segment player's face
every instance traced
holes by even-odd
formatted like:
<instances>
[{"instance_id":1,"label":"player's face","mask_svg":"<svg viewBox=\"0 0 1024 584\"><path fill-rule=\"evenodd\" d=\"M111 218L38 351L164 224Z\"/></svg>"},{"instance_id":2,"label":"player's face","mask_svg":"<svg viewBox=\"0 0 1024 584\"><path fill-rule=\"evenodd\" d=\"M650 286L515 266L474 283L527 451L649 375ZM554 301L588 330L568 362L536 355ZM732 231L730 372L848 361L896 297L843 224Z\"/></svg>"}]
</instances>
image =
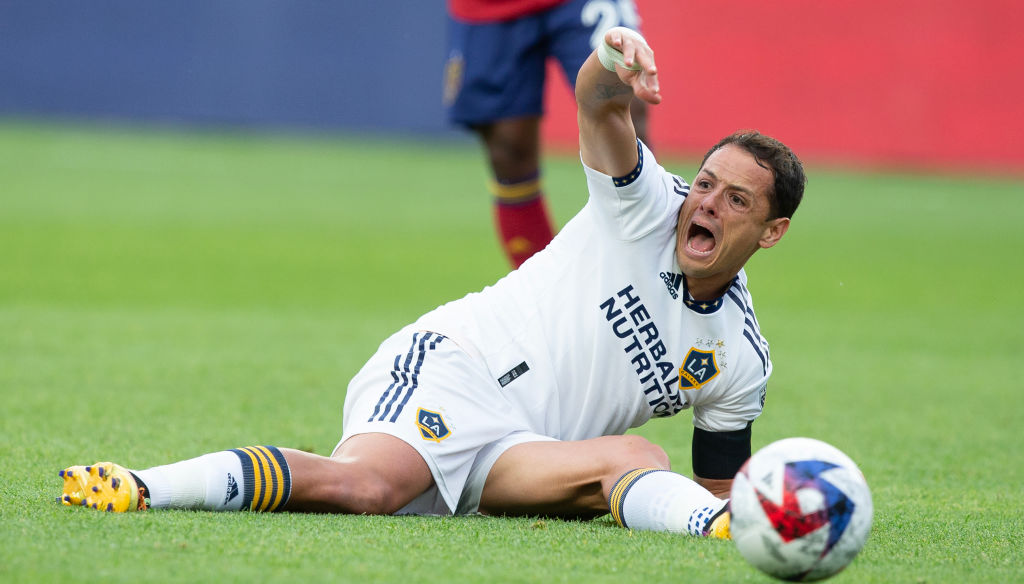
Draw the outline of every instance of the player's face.
<instances>
[{"instance_id":1,"label":"player's face","mask_svg":"<svg viewBox=\"0 0 1024 584\"><path fill-rule=\"evenodd\" d=\"M686 278L690 293L697 299L711 299L721 295L725 288L757 249L774 246L788 228L789 218L770 219L770 193L775 179L771 171L759 165L752 155L739 146L727 145L710 155L695 178L690 191L680 211L677 227L676 252L677 261Z\"/></svg>"}]
</instances>

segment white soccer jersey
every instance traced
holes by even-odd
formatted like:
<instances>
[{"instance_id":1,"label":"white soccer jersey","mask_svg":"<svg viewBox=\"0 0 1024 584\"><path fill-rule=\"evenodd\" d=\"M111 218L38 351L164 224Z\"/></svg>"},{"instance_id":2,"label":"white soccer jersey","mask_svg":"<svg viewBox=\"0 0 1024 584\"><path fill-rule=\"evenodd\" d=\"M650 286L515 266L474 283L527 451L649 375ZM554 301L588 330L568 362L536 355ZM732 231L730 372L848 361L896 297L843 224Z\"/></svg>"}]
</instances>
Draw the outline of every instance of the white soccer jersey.
<instances>
[{"instance_id":1,"label":"white soccer jersey","mask_svg":"<svg viewBox=\"0 0 1024 584\"><path fill-rule=\"evenodd\" d=\"M693 424L707 431L741 430L762 411L767 378L772 370L767 343L760 332L742 271L721 298L710 302L694 302L688 294L675 257L676 217L690 186L657 164L651 152L641 144L640 173L616 186L611 177L585 167L590 194L586 207L565 226L549 246L492 286L440 307L420 318L413 328L441 333L483 362L491 378L530 421L532 432L567 441L621 433L654 417L669 416L693 407Z\"/></svg>"}]
</instances>

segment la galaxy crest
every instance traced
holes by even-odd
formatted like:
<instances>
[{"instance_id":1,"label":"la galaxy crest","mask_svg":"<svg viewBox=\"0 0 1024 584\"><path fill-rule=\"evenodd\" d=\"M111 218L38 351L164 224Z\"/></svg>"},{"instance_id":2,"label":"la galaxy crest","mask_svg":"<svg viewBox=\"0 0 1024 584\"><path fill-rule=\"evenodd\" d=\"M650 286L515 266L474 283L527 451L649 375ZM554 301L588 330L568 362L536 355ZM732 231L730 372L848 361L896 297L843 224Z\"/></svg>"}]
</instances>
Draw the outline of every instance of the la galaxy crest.
<instances>
[{"instance_id":1,"label":"la galaxy crest","mask_svg":"<svg viewBox=\"0 0 1024 584\"><path fill-rule=\"evenodd\" d=\"M440 442L451 435L451 431L446 424L441 414L420 407L417 412L417 419L416 423L423 439L435 442Z\"/></svg>"},{"instance_id":2,"label":"la galaxy crest","mask_svg":"<svg viewBox=\"0 0 1024 584\"><path fill-rule=\"evenodd\" d=\"M679 382L681 390L695 390L703 386L719 374L720 370L717 363L714 350L702 350L692 347L688 352L679 371Z\"/></svg>"}]
</instances>

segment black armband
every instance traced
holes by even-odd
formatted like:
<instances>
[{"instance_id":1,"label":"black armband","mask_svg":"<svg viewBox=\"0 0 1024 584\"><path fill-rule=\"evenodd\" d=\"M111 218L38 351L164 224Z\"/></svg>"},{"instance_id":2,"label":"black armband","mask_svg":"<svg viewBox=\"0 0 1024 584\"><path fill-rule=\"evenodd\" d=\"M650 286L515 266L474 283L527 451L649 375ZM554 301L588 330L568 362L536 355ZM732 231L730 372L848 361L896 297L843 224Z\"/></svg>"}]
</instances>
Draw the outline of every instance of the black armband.
<instances>
[{"instance_id":1,"label":"black armband","mask_svg":"<svg viewBox=\"0 0 1024 584\"><path fill-rule=\"evenodd\" d=\"M699 477L709 479L732 479L743 464L751 455L751 422L744 429L725 432L711 432L694 427L692 443L692 463L694 474Z\"/></svg>"}]
</instances>

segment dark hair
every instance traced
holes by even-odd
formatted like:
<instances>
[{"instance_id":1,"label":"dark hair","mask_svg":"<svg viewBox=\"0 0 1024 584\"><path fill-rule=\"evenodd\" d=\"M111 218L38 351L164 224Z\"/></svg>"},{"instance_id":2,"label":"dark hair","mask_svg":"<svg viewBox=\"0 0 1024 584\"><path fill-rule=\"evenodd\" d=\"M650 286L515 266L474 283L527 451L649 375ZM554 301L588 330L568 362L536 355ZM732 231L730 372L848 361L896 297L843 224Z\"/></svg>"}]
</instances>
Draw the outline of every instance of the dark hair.
<instances>
[{"instance_id":1,"label":"dark hair","mask_svg":"<svg viewBox=\"0 0 1024 584\"><path fill-rule=\"evenodd\" d=\"M783 143L771 137L754 130L740 130L722 139L706 153L701 163L701 169L711 155L726 145L733 144L747 150L762 167L772 171L774 178L773 192L769 194L771 219L782 217L791 218L802 199L806 180L802 164L793 152Z\"/></svg>"}]
</instances>

